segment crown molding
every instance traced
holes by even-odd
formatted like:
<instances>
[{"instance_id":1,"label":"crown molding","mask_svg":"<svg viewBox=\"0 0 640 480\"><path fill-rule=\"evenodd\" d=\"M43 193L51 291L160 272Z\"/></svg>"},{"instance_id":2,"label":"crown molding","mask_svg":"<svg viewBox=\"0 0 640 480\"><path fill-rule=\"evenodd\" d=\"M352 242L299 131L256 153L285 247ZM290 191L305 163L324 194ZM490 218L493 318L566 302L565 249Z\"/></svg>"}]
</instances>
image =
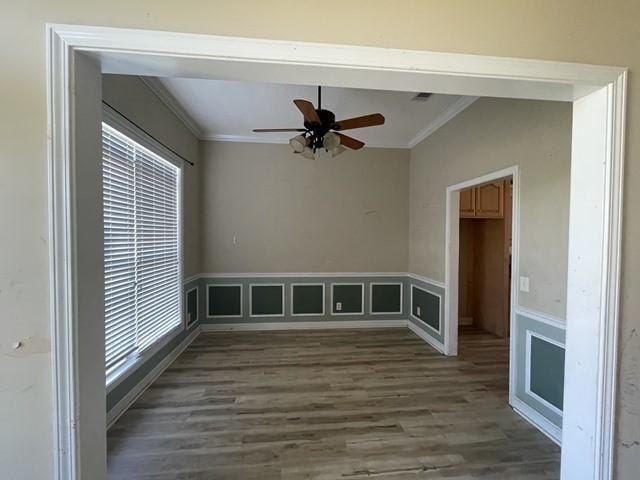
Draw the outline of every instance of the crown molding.
<instances>
[{"instance_id":1,"label":"crown molding","mask_svg":"<svg viewBox=\"0 0 640 480\"><path fill-rule=\"evenodd\" d=\"M248 135L233 135L217 134L210 132L205 132L199 139L203 141L233 142L246 143L273 144L288 145L288 140L284 140L279 138L259 138ZM365 148L377 148L400 149L409 149L408 145L404 144L389 144L367 143Z\"/></svg>"},{"instance_id":2,"label":"crown molding","mask_svg":"<svg viewBox=\"0 0 640 480\"><path fill-rule=\"evenodd\" d=\"M434 119L411 140L406 144L389 144L367 143L367 148L382 148L411 149L424 140L476 101L480 97L474 96L464 96L458 100ZM211 132L204 132L198 139L208 141L233 142L255 143L272 144L288 144L288 140L263 138L259 138L249 135L232 135L218 134Z\"/></svg>"},{"instance_id":3,"label":"crown molding","mask_svg":"<svg viewBox=\"0 0 640 480\"><path fill-rule=\"evenodd\" d=\"M433 120L410 141L407 148L413 148L468 107L476 101L480 97L474 96L464 96L457 101Z\"/></svg>"},{"instance_id":4,"label":"crown molding","mask_svg":"<svg viewBox=\"0 0 640 480\"><path fill-rule=\"evenodd\" d=\"M203 130L200 126L187 111L167 89L157 77L151 77L139 76L140 80L174 113L194 136L201 140L204 134Z\"/></svg>"},{"instance_id":5,"label":"crown molding","mask_svg":"<svg viewBox=\"0 0 640 480\"><path fill-rule=\"evenodd\" d=\"M284 140L277 138L259 138L249 135L237 135L217 134L210 132L205 132L200 138L200 140L207 141L230 142L250 143L273 144L280 144L284 145L288 144L288 140Z\"/></svg>"},{"instance_id":6,"label":"crown molding","mask_svg":"<svg viewBox=\"0 0 640 480\"><path fill-rule=\"evenodd\" d=\"M139 76L141 80L183 123L199 140L208 141L273 144L288 144L288 140L278 139L258 138L251 135L239 135L219 134L204 130L161 82L157 77L151 77ZM367 147L374 148L412 149L417 145L476 101L480 97L466 96L461 98L434 119L411 140L406 144L388 144L368 143Z\"/></svg>"}]
</instances>

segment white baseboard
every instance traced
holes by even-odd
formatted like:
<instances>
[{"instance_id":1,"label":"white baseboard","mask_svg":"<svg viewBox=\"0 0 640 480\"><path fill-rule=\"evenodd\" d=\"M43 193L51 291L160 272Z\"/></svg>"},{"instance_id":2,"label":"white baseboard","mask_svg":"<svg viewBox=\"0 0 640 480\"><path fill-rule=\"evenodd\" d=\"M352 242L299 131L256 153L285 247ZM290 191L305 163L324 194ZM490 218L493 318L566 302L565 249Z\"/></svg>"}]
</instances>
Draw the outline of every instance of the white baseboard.
<instances>
[{"instance_id":1,"label":"white baseboard","mask_svg":"<svg viewBox=\"0 0 640 480\"><path fill-rule=\"evenodd\" d=\"M203 332L221 331L258 331L281 330L344 329L369 328L403 328L407 326L407 320L403 319L393 319L383 320L364 320L342 321L304 321L282 322L263 322L241 323L232 323L228 324L218 323L201 324L201 328Z\"/></svg>"},{"instance_id":2,"label":"white baseboard","mask_svg":"<svg viewBox=\"0 0 640 480\"><path fill-rule=\"evenodd\" d=\"M201 331L200 327L196 327L184 340L167 355L136 385L115 405L107 412L107 431L146 390L175 360L195 339Z\"/></svg>"},{"instance_id":3,"label":"white baseboard","mask_svg":"<svg viewBox=\"0 0 640 480\"><path fill-rule=\"evenodd\" d=\"M511 405L515 411L527 421L540 430L542 433L559 446L561 446L562 430L538 412L518 398L515 397L511 399Z\"/></svg>"},{"instance_id":4,"label":"white baseboard","mask_svg":"<svg viewBox=\"0 0 640 480\"><path fill-rule=\"evenodd\" d=\"M429 335L422 329L416 325L409 319L407 322L407 327L415 334L423 340L444 355L444 345L433 338Z\"/></svg>"}]
</instances>

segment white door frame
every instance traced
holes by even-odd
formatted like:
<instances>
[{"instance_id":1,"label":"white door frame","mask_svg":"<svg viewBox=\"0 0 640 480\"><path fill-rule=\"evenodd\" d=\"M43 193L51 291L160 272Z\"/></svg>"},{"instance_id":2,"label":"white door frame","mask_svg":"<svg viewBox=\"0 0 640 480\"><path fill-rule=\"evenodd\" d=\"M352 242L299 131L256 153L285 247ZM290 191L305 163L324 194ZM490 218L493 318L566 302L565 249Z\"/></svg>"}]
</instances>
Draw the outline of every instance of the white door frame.
<instances>
[{"instance_id":1,"label":"white door frame","mask_svg":"<svg viewBox=\"0 0 640 480\"><path fill-rule=\"evenodd\" d=\"M61 479L103 480L106 458L89 458L91 438L107 428L83 411L87 403L80 373L88 349L78 349L79 314L83 299L78 296L79 279L75 264L78 231L75 222L76 186L74 182L76 168L74 103L76 66L74 60L78 54L95 59L102 72L162 76L184 76L304 84L501 97L572 101L574 106L567 313L566 404L563 429L562 480L611 479L614 424L623 168L626 94L626 68L543 61L378 48L253 39L73 25L47 25L47 61L49 130L52 360L56 442L56 476Z\"/></svg>"},{"instance_id":2,"label":"white door frame","mask_svg":"<svg viewBox=\"0 0 640 480\"><path fill-rule=\"evenodd\" d=\"M460 191L467 188L487 183L510 176L513 180L512 243L512 270L510 304L510 325L511 331L515 331L514 314L517 303L517 278L519 254L519 224L520 218L519 201L520 189L519 166L510 167L452 185L446 188L445 259L445 292L444 327L445 331L444 346L444 355L455 356L458 352L458 303L459 281L459 227L460 223L459 204ZM510 390L515 378L515 372L510 361ZM510 339L510 358L515 358L514 351L514 342Z\"/></svg>"}]
</instances>

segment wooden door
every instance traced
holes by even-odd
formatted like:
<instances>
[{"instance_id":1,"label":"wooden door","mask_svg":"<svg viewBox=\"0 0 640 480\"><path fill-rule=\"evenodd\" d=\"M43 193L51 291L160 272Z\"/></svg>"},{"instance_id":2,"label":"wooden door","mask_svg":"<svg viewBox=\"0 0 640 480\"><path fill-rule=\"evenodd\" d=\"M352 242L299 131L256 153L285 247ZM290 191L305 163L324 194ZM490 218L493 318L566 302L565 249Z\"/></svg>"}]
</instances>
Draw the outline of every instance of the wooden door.
<instances>
[{"instance_id":1,"label":"wooden door","mask_svg":"<svg viewBox=\"0 0 640 480\"><path fill-rule=\"evenodd\" d=\"M476 192L475 199L475 216L479 218L502 218L504 215L504 180L483 185L475 188Z\"/></svg>"},{"instance_id":2,"label":"wooden door","mask_svg":"<svg viewBox=\"0 0 640 480\"><path fill-rule=\"evenodd\" d=\"M468 189L460 191L460 217L462 218L475 217L475 192L473 187Z\"/></svg>"}]
</instances>

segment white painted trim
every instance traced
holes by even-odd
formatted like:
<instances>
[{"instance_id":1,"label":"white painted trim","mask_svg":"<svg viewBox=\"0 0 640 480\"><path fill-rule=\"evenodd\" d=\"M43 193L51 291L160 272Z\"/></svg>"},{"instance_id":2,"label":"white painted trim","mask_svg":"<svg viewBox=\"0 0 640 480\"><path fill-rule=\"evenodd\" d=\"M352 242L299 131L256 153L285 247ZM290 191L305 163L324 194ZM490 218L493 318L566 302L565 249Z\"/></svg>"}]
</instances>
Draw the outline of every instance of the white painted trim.
<instances>
[{"instance_id":1,"label":"white painted trim","mask_svg":"<svg viewBox=\"0 0 640 480\"><path fill-rule=\"evenodd\" d=\"M412 149L432 134L451 120L457 115L474 103L479 97L475 96L464 96L458 100L447 109L441 113L423 129L408 143L407 147Z\"/></svg>"},{"instance_id":2,"label":"white painted trim","mask_svg":"<svg viewBox=\"0 0 640 480\"><path fill-rule=\"evenodd\" d=\"M441 317L442 305L443 299L442 294L432 291L425 287L423 287L410 283L410 317L420 322L420 324L424 324L429 330L431 330L439 335L442 335L444 319ZM439 329L434 328L423 320L418 317L414 315L413 310L413 287L431 295L438 297L438 303Z\"/></svg>"},{"instance_id":3,"label":"white painted trim","mask_svg":"<svg viewBox=\"0 0 640 480\"><path fill-rule=\"evenodd\" d=\"M82 362L78 359L76 273L73 175L75 160L73 150L74 126L71 112L75 51L92 55L103 67L103 72L142 75L178 75L186 71L188 64L205 78L223 70L236 80L261 78L265 81L309 84L309 79L332 86L422 91L425 84L435 93L574 101L574 132L577 123L602 119L602 112L586 108L584 101L600 100L600 89L606 89L605 108L606 122L594 122L593 134L573 136L573 146L583 148L594 138L606 138L603 147L590 155L599 157L601 195L592 195L602 206L596 232L592 226L590 235L602 238L601 244L587 251L589 262L599 262L598 278L581 263L574 266L575 277L596 282L598 291L587 293L578 288L568 288L568 305L585 306L590 302L601 302L587 319L568 309L567 379L575 382L576 391L585 392L594 400L577 405L567 400L564 425L577 428L563 441L562 479L577 478L610 479L616 406L616 363L619 289L626 92L626 72L625 68L472 55L239 38L75 25L57 25L47 24L47 61L51 269L52 380L54 395L55 464L54 475L64 480L77 480L80 465L94 465L90 458L78 458L84 455L78 436L77 417L82 402L78 371ZM579 319L597 332L584 345L573 341L571 323ZM584 374L590 366L578 359L596 363L597 381L590 381ZM586 419L596 425L593 433L578 429L580 419ZM583 214L586 207L572 203L570 219ZM576 155L572 160L572 168L581 169L586 159ZM149 62L144 66L137 60L142 58ZM589 471L586 476L576 472Z\"/></svg>"},{"instance_id":4,"label":"white painted trim","mask_svg":"<svg viewBox=\"0 0 640 480\"><path fill-rule=\"evenodd\" d=\"M270 144L288 145L288 141L277 138L266 136L258 138L254 136L245 135L218 134L211 132L205 132L200 139L204 141L226 142L247 143Z\"/></svg>"},{"instance_id":5,"label":"white painted trim","mask_svg":"<svg viewBox=\"0 0 640 480\"><path fill-rule=\"evenodd\" d=\"M594 457L597 464L596 475L598 479L612 478L613 474L617 401L618 357L618 329L620 292L622 228L626 115L627 73L625 69L608 87L608 94L607 171L605 175L606 195L605 218L606 230L603 275L605 279L605 286L602 290L602 300L603 306L600 321L600 330L602 334L602 341L598 348L598 352L601 359L599 367L599 384L595 395L600 398L597 417L597 437Z\"/></svg>"},{"instance_id":6,"label":"white painted trim","mask_svg":"<svg viewBox=\"0 0 640 480\"><path fill-rule=\"evenodd\" d=\"M107 429L109 429L127 410L149 387L177 358L195 339L201 332L199 325L173 350L168 354L137 384L115 405L107 412Z\"/></svg>"},{"instance_id":7,"label":"white painted trim","mask_svg":"<svg viewBox=\"0 0 640 480\"><path fill-rule=\"evenodd\" d=\"M206 313L206 318L214 319L217 318L243 318L243 305L244 301L243 288L243 284L206 284L206 303L205 307ZM240 287L240 315L210 315L209 307L210 303L209 296L210 295L209 290L213 287Z\"/></svg>"},{"instance_id":8,"label":"white painted trim","mask_svg":"<svg viewBox=\"0 0 640 480\"><path fill-rule=\"evenodd\" d=\"M331 297L331 301L330 310L329 314L333 316L344 316L365 315L365 283L357 282L334 282L330 283ZM349 312L345 313L339 312L334 311L334 286L347 286L350 285L361 285L361 312Z\"/></svg>"},{"instance_id":9,"label":"white painted trim","mask_svg":"<svg viewBox=\"0 0 640 480\"><path fill-rule=\"evenodd\" d=\"M559 408L549 402L538 394L531 390L531 357L532 353L531 348L532 337L538 338L541 340L559 347L564 350L565 346L561 343L550 338L527 329L525 331L526 338L525 343L525 394L529 395L546 407L558 415L562 417L564 413Z\"/></svg>"},{"instance_id":10,"label":"white painted trim","mask_svg":"<svg viewBox=\"0 0 640 480\"><path fill-rule=\"evenodd\" d=\"M513 410L543 433L547 437L559 446L561 446L562 430L537 411L518 398L515 398L511 404Z\"/></svg>"},{"instance_id":11,"label":"white painted trim","mask_svg":"<svg viewBox=\"0 0 640 480\"><path fill-rule=\"evenodd\" d=\"M139 76L139 78L151 92L155 94L164 104L184 125L197 139L202 139L203 135L203 130L198 123L171 93L167 89L157 77L145 76Z\"/></svg>"},{"instance_id":12,"label":"white painted trim","mask_svg":"<svg viewBox=\"0 0 640 480\"><path fill-rule=\"evenodd\" d=\"M402 314L403 312L403 296L404 284L401 282L369 282L369 315L379 315ZM373 286L386 286L390 285L394 286L396 285L400 287L400 301L399 299L400 311L382 312L373 312Z\"/></svg>"},{"instance_id":13,"label":"white painted trim","mask_svg":"<svg viewBox=\"0 0 640 480\"><path fill-rule=\"evenodd\" d=\"M420 327L411 321L409 319L407 322L407 327L415 334L438 351L444 355L444 345L431 336L425 331ZM425 322L420 321L422 325Z\"/></svg>"},{"instance_id":14,"label":"white painted trim","mask_svg":"<svg viewBox=\"0 0 640 480\"><path fill-rule=\"evenodd\" d=\"M446 286L444 282L439 281L419 274L413 273L406 273L405 275L409 278L421 281L425 283L428 283L434 286L439 287L446 290Z\"/></svg>"},{"instance_id":15,"label":"white painted trim","mask_svg":"<svg viewBox=\"0 0 640 480\"><path fill-rule=\"evenodd\" d=\"M513 185L512 200L513 204L512 215L512 269L511 288L510 329L514 332L515 320L514 312L518 303L518 289L517 280L519 273L520 207L520 184L519 165L506 168L496 171L449 186L446 191L445 250L445 286L446 294L444 313L444 337L445 351L447 355L457 355L458 347L458 304L459 262L459 192L464 189L507 177L512 177ZM510 398L515 397L514 381L515 377L515 369L514 362L510 362ZM515 358L515 345L512 338L510 344L510 358Z\"/></svg>"},{"instance_id":16,"label":"white painted trim","mask_svg":"<svg viewBox=\"0 0 640 480\"><path fill-rule=\"evenodd\" d=\"M290 315L293 317L317 317L325 315L326 307L325 309L326 297L325 292L326 288L324 283L290 283ZM298 314L294 313L294 286L322 286L322 313L306 313Z\"/></svg>"},{"instance_id":17,"label":"white painted trim","mask_svg":"<svg viewBox=\"0 0 640 480\"><path fill-rule=\"evenodd\" d=\"M434 88L429 89L434 93L573 101L615 81L625 72L625 68L561 62L399 49L247 38L79 25L49 24L46 26L71 47L94 52L106 63L104 72L146 75L171 74L176 76L190 65L192 69L213 77L213 72L204 68L207 62L226 65L230 62L259 63L263 81L284 81L289 77L289 83L309 84L309 80L301 71L296 77L286 68L281 76L275 76L271 66L293 65L297 70L312 69L318 79L327 79L329 86L359 86L363 88L394 89L408 91L419 91L406 84L428 76ZM156 63L147 69L134 63L135 55L153 56ZM229 79L256 79L245 72L229 74ZM122 58L130 55L134 58L128 64L113 62L115 57ZM378 74L378 78L370 78L372 70Z\"/></svg>"},{"instance_id":18,"label":"white painted trim","mask_svg":"<svg viewBox=\"0 0 640 480\"><path fill-rule=\"evenodd\" d=\"M199 303L199 285L191 288L185 292L184 302L185 308L185 324L187 328L195 321L201 320L200 316ZM189 318L187 318L188 311L188 298L189 294L194 291L196 292L196 319L189 321Z\"/></svg>"},{"instance_id":19,"label":"white painted trim","mask_svg":"<svg viewBox=\"0 0 640 480\"><path fill-rule=\"evenodd\" d=\"M526 308L519 306L515 308L515 314L523 316L537 321L551 326L559 329L566 330L566 321L560 318L544 313Z\"/></svg>"},{"instance_id":20,"label":"white painted trim","mask_svg":"<svg viewBox=\"0 0 640 480\"><path fill-rule=\"evenodd\" d=\"M404 277L408 274L405 272L280 272L276 273L262 272L254 272L250 273L203 273L199 274L199 278L299 278L316 277L320 278L343 277L365 278L374 277Z\"/></svg>"},{"instance_id":21,"label":"white painted trim","mask_svg":"<svg viewBox=\"0 0 640 480\"><path fill-rule=\"evenodd\" d=\"M279 138L259 137L247 135L218 134L213 132L205 132L199 140L208 141L246 143L271 144L288 145L288 140ZM392 149L408 149L410 148L408 144L400 144L392 143L384 144L373 141L374 142L368 142L365 147L367 149L383 148Z\"/></svg>"},{"instance_id":22,"label":"white painted trim","mask_svg":"<svg viewBox=\"0 0 640 480\"><path fill-rule=\"evenodd\" d=\"M323 320L317 321L268 322L233 323L229 324L217 323L205 323L200 326L203 332L224 331L259 331L282 330L352 329L391 328L405 328L408 322L404 319L381 319L377 320L359 320L327 321Z\"/></svg>"},{"instance_id":23,"label":"white painted trim","mask_svg":"<svg viewBox=\"0 0 640 480\"><path fill-rule=\"evenodd\" d=\"M46 32L46 54L48 189L49 268L50 292L50 324L52 339L51 360L52 364L53 438L54 457L53 474L54 480L79 480L80 440L77 426L79 406L82 400L78 391L79 371L76 331L77 320L76 299L77 277L75 271L76 256L73 188L72 183L75 160L71 138L72 126L72 94L71 87L73 74L72 65L73 49L55 29L49 26Z\"/></svg>"},{"instance_id":24,"label":"white painted trim","mask_svg":"<svg viewBox=\"0 0 640 480\"><path fill-rule=\"evenodd\" d=\"M286 312L285 311L286 300L285 299L285 283L258 283L256 284L249 284L249 317L256 318L280 317L284 317ZM272 287L277 286L281 287L282 303L282 314L253 314L253 304L252 300L254 287Z\"/></svg>"},{"instance_id":25,"label":"white painted trim","mask_svg":"<svg viewBox=\"0 0 640 480\"><path fill-rule=\"evenodd\" d=\"M613 453L615 442L615 412L619 410L616 400L618 325L623 178L626 71L616 79L598 91L573 102L571 180L567 296L567 323L565 371L565 412L563 424L563 442L561 474L566 477L603 479L612 476Z\"/></svg>"},{"instance_id":26,"label":"white painted trim","mask_svg":"<svg viewBox=\"0 0 640 480\"><path fill-rule=\"evenodd\" d=\"M191 275L191 276L186 278L183 280L183 284L187 284L197 280L201 278L200 274L194 274L196 275Z\"/></svg>"}]
</instances>

